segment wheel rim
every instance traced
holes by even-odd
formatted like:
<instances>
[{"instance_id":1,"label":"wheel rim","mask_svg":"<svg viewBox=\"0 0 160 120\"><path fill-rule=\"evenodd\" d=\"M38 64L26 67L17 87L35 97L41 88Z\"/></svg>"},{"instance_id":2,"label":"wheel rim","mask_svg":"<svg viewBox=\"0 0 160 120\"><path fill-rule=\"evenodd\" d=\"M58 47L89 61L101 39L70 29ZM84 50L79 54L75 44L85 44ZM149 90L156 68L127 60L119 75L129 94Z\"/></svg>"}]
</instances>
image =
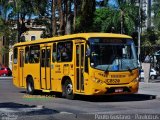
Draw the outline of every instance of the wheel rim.
<instances>
[{"instance_id":1,"label":"wheel rim","mask_svg":"<svg viewBox=\"0 0 160 120\"><path fill-rule=\"evenodd\" d=\"M3 74L3 76L6 76L6 74Z\"/></svg>"},{"instance_id":2,"label":"wheel rim","mask_svg":"<svg viewBox=\"0 0 160 120\"><path fill-rule=\"evenodd\" d=\"M151 76L151 79L154 79L154 76Z\"/></svg>"},{"instance_id":3,"label":"wheel rim","mask_svg":"<svg viewBox=\"0 0 160 120\"><path fill-rule=\"evenodd\" d=\"M32 90L31 84L29 82L28 84L28 91L31 92Z\"/></svg>"},{"instance_id":4,"label":"wheel rim","mask_svg":"<svg viewBox=\"0 0 160 120\"><path fill-rule=\"evenodd\" d=\"M69 94L67 95L72 94L72 89L73 91L72 86L72 84L68 84L66 87L66 93Z\"/></svg>"}]
</instances>

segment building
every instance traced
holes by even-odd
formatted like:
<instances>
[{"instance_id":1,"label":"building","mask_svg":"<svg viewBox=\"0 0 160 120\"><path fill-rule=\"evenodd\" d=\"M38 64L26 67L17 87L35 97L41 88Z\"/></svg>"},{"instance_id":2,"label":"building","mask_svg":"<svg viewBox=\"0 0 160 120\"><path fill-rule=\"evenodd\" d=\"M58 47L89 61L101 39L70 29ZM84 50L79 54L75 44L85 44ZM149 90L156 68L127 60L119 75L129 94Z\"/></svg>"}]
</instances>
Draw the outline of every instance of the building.
<instances>
[{"instance_id":1,"label":"building","mask_svg":"<svg viewBox=\"0 0 160 120\"><path fill-rule=\"evenodd\" d=\"M35 40L42 39L41 36L43 33L43 32L46 28L46 27L38 25L32 24L33 20L29 25L26 23L26 27L28 28L28 31L27 31L21 35L21 39L23 42L27 41L31 41ZM12 68L12 62L13 50L13 46L9 46L9 52L8 57L9 55L8 59L7 63L8 61L7 67L8 65L11 70Z\"/></svg>"},{"instance_id":2,"label":"building","mask_svg":"<svg viewBox=\"0 0 160 120\"><path fill-rule=\"evenodd\" d=\"M23 41L31 41L39 39L41 39L41 35L43 34L43 30L41 29L31 29L27 31L21 35L22 42Z\"/></svg>"}]
</instances>

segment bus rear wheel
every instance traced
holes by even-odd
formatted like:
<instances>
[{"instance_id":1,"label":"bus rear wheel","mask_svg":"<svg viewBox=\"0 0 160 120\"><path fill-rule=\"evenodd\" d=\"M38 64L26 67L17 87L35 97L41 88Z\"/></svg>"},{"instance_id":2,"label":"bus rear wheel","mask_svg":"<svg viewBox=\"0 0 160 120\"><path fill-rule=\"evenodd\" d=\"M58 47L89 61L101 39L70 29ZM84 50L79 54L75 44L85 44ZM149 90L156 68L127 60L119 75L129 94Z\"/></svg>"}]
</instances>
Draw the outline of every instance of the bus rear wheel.
<instances>
[{"instance_id":1,"label":"bus rear wheel","mask_svg":"<svg viewBox=\"0 0 160 120\"><path fill-rule=\"evenodd\" d=\"M73 88L73 86L71 80L67 79L64 84L63 87L63 91L62 95L68 99L74 99Z\"/></svg>"},{"instance_id":2,"label":"bus rear wheel","mask_svg":"<svg viewBox=\"0 0 160 120\"><path fill-rule=\"evenodd\" d=\"M33 79L31 78L30 77L27 81L27 89L26 89L28 94L32 94L30 95L34 94L34 88Z\"/></svg>"}]
</instances>

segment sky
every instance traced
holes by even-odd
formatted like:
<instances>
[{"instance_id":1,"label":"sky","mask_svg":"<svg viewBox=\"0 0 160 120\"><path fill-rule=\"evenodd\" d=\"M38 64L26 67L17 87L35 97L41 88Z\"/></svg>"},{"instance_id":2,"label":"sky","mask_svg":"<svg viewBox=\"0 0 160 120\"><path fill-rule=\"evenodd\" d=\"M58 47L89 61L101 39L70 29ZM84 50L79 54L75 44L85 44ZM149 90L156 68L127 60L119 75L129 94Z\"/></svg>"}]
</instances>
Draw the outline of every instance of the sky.
<instances>
[{"instance_id":1,"label":"sky","mask_svg":"<svg viewBox=\"0 0 160 120\"><path fill-rule=\"evenodd\" d=\"M109 3L108 1L109 6L114 7L118 8L116 7L118 7L118 3L117 0L109 0Z\"/></svg>"}]
</instances>

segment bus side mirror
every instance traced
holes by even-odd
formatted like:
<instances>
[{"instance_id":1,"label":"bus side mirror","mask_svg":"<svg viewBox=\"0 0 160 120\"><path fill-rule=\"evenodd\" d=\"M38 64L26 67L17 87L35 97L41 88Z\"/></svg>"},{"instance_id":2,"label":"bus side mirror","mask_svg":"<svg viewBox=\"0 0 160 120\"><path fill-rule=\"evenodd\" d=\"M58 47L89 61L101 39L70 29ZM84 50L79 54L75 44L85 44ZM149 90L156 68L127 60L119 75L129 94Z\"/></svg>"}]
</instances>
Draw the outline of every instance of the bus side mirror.
<instances>
[{"instance_id":1,"label":"bus side mirror","mask_svg":"<svg viewBox=\"0 0 160 120\"><path fill-rule=\"evenodd\" d=\"M86 56L89 57L91 53L90 54L90 49L88 48L87 47Z\"/></svg>"}]
</instances>

